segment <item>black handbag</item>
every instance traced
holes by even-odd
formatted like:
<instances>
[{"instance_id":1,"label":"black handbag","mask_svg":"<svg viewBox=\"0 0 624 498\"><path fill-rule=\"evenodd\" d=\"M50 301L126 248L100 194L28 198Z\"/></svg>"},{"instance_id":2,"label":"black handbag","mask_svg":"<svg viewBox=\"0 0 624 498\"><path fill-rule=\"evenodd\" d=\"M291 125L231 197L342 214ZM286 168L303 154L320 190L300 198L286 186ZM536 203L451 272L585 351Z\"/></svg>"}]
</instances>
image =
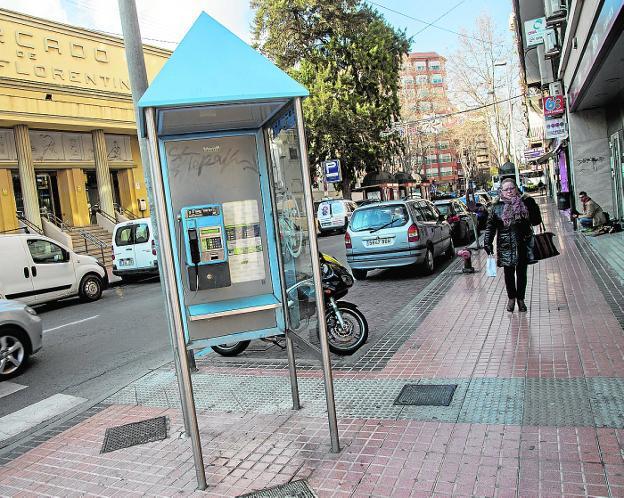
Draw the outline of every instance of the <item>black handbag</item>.
<instances>
[{"instance_id":1,"label":"black handbag","mask_svg":"<svg viewBox=\"0 0 624 498\"><path fill-rule=\"evenodd\" d=\"M553 239L556 235L554 233L546 231L543 222L541 225L541 232L533 235L531 245L532 259L535 261L546 259L560 255L560 254L555 245Z\"/></svg>"}]
</instances>

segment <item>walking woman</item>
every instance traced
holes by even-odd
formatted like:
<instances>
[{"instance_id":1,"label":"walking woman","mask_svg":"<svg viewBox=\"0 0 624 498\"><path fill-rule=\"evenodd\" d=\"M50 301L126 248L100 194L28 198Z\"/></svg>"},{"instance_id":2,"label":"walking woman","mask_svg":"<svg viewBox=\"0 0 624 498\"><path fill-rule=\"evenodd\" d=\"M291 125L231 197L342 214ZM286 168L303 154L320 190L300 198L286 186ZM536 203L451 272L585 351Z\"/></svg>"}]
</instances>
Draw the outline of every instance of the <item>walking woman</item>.
<instances>
[{"instance_id":1,"label":"walking woman","mask_svg":"<svg viewBox=\"0 0 624 498\"><path fill-rule=\"evenodd\" d=\"M533 198L522 194L518 189L514 179L506 178L502 183L498 200L493 204L488 219L484 242L485 250L488 255L492 255L494 239L496 236L497 254L497 265L504 268L504 277L508 298L507 311L513 312L517 300L519 312L526 312L525 293L527 282L527 265L532 263L531 244L533 232L533 227L543 223L539 207Z\"/></svg>"}]
</instances>

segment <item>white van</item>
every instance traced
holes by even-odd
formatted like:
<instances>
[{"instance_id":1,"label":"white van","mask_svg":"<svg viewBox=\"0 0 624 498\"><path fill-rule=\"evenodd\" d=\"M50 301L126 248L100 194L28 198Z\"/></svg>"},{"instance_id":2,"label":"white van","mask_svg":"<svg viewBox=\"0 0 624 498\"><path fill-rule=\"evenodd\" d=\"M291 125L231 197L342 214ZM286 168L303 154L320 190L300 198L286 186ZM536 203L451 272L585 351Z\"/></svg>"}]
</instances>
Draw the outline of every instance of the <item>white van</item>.
<instances>
[{"instance_id":1,"label":"white van","mask_svg":"<svg viewBox=\"0 0 624 498\"><path fill-rule=\"evenodd\" d=\"M139 276L155 276L159 274L156 249L151 220L150 217L118 223L114 228L112 245L113 251L113 274L127 280Z\"/></svg>"},{"instance_id":2,"label":"white van","mask_svg":"<svg viewBox=\"0 0 624 498\"><path fill-rule=\"evenodd\" d=\"M108 277L105 267L94 257L77 254L58 242L42 235L26 234L0 235L0 298L19 300L23 303L33 305L79 295L83 301L94 301L100 298L103 290L108 284Z\"/></svg>"},{"instance_id":3,"label":"white van","mask_svg":"<svg viewBox=\"0 0 624 498\"><path fill-rule=\"evenodd\" d=\"M357 206L353 201L341 199L323 200L319 205L317 213L317 217L320 231L321 234L335 230L346 231L348 224L353 212Z\"/></svg>"}]
</instances>

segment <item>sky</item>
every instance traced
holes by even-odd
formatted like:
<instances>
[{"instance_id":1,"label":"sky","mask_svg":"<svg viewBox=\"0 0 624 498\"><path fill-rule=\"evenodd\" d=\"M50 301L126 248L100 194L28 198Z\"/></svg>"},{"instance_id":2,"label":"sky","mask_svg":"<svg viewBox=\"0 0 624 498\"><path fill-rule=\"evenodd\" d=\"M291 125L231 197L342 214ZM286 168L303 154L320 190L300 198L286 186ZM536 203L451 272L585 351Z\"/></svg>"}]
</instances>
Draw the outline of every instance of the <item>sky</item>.
<instances>
[{"instance_id":1,"label":"sky","mask_svg":"<svg viewBox=\"0 0 624 498\"><path fill-rule=\"evenodd\" d=\"M390 24L400 29L405 29L408 36L413 36L412 51L436 51L446 56L450 55L461 46L461 37L446 30L458 32L463 29L472 31L476 17L484 13L489 13L506 34L511 12L511 0L368 0L387 20ZM206 12L247 42L251 42L250 28L253 14L249 6L249 0L136 0L142 35L144 42L174 49L202 10ZM0 0L0 7L74 25L119 35L121 30L117 5L117 0Z\"/></svg>"}]
</instances>

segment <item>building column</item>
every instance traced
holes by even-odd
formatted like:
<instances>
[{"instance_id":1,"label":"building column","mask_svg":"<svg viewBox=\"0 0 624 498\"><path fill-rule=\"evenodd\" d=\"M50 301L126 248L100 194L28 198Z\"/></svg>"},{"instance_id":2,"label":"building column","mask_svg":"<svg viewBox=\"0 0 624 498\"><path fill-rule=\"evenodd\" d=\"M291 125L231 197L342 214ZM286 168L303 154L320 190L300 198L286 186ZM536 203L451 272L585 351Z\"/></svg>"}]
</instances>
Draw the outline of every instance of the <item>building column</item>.
<instances>
[{"instance_id":1,"label":"building column","mask_svg":"<svg viewBox=\"0 0 624 498\"><path fill-rule=\"evenodd\" d=\"M86 182L85 175L81 169L77 168L70 168L59 170L57 174L57 183L60 196L60 201L63 221L77 227L86 226L90 224L90 215L84 186Z\"/></svg>"},{"instance_id":2,"label":"building column","mask_svg":"<svg viewBox=\"0 0 624 498\"><path fill-rule=\"evenodd\" d=\"M11 170L7 169L0 169L0 232L4 231L13 230L19 227L16 215L16 205L13 186L13 182Z\"/></svg>"},{"instance_id":3,"label":"building column","mask_svg":"<svg viewBox=\"0 0 624 498\"><path fill-rule=\"evenodd\" d=\"M24 215L30 222L41 228L42 225L38 195L36 178L32 156L32 151L28 127L25 125L16 125L14 128L14 135L18 161L19 175L24 207Z\"/></svg>"},{"instance_id":4,"label":"building column","mask_svg":"<svg viewBox=\"0 0 624 498\"><path fill-rule=\"evenodd\" d=\"M92 135L95 163L97 181L99 198L99 206L102 211L110 216L114 216L114 208L111 179L106 147L104 132L102 129L92 130Z\"/></svg>"}]
</instances>

